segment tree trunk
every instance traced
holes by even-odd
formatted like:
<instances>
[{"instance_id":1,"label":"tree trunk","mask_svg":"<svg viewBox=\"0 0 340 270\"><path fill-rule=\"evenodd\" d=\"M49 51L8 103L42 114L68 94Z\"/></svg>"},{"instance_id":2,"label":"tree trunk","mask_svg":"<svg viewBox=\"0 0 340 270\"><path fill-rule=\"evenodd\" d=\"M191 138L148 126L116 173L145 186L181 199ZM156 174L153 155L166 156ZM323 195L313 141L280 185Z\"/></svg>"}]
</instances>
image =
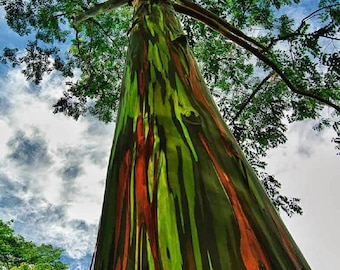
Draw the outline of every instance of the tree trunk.
<instances>
[{"instance_id":1,"label":"tree trunk","mask_svg":"<svg viewBox=\"0 0 340 270\"><path fill-rule=\"evenodd\" d=\"M171 270L186 269L230 269L234 270L251 269L310 269L266 195L257 177L246 161L232 135L223 121L201 76L171 4L167 2L149 0L137 5L130 34L130 41L122 90L121 101L108 173L102 214L92 269L167 269Z\"/></svg>"}]
</instances>

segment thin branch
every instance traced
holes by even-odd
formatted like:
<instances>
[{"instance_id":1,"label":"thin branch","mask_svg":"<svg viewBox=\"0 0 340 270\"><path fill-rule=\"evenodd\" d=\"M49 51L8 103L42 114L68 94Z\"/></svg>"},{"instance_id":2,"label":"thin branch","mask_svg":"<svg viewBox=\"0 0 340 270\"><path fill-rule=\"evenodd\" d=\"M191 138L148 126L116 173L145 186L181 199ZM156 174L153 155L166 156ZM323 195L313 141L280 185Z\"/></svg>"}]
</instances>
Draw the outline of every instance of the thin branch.
<instances>
[{"instance_id":1,"label":"thin branch","mask_svg":"<svg viewBox=\"0 0 340 270\"><path fill-rule=\"evenodd\" d=\"M340 107L332 102L307 91L301 90L295 86L279 67L276 63L263 53L264 46L251 38L247 36L242 32L229 24L229 23L217 16L213 13L209 11L194 3L187 0L182 0L178 3L174 3L174 7L176 11L185 14L198 20L202 22L214 30L220 33L224 36L231 40L248 51L252 53L267 65L273 69L282 79L291 90L293 92L300 95L304 96L309 97L318 101L333 108L340 113Z\"/></svg>"},{"instance_id":2,"label":"thin branch","mask_svg":"<svg viewBox=\"0 0 340 270\"><path fill-rule=\"evenodd\" d=\"M316 10L304 18L302 20L300 26L306 22L308 20L324 9L331 9L332 7L339 6L340 4L338 3L336 4L330 5L323 7L320 8Z\"/></svg>"},{"instance_id":3,"label":"thin branch","mask_svg":"<svg viewBox=\"0 0 340 270\"><path fill-rule=\"evenodd\" d=\"M176 11L190 16L206 24L211 28L221 33L226 36L232 40L237 37L237 38L245 41L246 42L259 49L265 49L265 46L252 38L243 33L243 32L229 23L225 20L217 16L213 13L198 5L194 3L189 0L181 0L178 2L173 4Z\"/></svg>"},{"instance_id":4,"label":"thin branch","mask_svg":"<svg viewBox=\"0 0 340 270\"><path fill-rule=\"evenodd\" d=\"M76 35L77 47L79 53L80 51L80 44L79 33L80 32L76 31Z\"/></svg>"},{"instance_id":5,"label":"thin branch","mask_svg":"<svg viewBox=\"0 0 340 270\"><path fill-rule=\"evenodd\" d=\"M244 110L246 107L251 101L254 97L261 89L264 84L273 76L274 76L275 72L276 71L271 71L257 86L248 98L242 103L240 108L238 112L236 114L232 119L231 124L235 124L234 123Z\"/></svg>"},{"instance_id":6,"label":"thin branch","mask_svg":"<svg viewBox=\"0 0 340 270\"><path fill-rule=\"evenodd\" d=\"M271 39L271 40L267 47L265 51L268 51L276 42L289 39L290 38L298 36L302 36L307 35L300 32L306 23L306 21L310 19L316 15L316 14L325 9L330 9L333 7L340 5L340 4L333 4L335 5L331 5L324 7L320 8L309 14L309 15L302 19L300 24L298 28L293 32L283 36ZM333 39L333 38L329 37L324 37L327 38ZM334 38L336 40L338 39Z\"/></svg>"},{"instance_id":7,"label":"thin branch","mask_svg":"<svg viewBox=\"0 0 340 270\"><path fill-rule=\"evenodd\" d=\"M58 13L60 14L56 14L51 17L53 18L57 18L62 17L66 15L66 13Z\"/></svg>"},{"instance_id":8,"label":"thin branch","mask_svg":"<svg viewBox=\"0 0 340 270\"><path fill-rule=\"evenodd\" d=\"M123 5L128 3L128 1L126 0L109 0L107 1L102 3L98 3L94 4L94 6L86 10L82 13L78 15L74 18L74 22L73 25L76 29L78 27L80 23L94 17L95 16L101 13L115 9Z\"/></svg>"},{"instance_id":9,"label":"thin branch","mask_svg":"<svg viewBox=\"0 0 340 270\"><path fill-rule=\"evenodd\" d=\"M325 35L320 35L320 37L326 38L332 40L340 41L340 38L332 37Z\"/></svg>"},{"instance_id":10,"label":"thin branch","mask_svg":"<svg viewBox=\"0 0 340 270\"><path fill-rule=\"evenodd\" d=\"M87 19L99 27L100 29L111 42L116 45L117 49L118 47L115 42L110 36L110 35L103 27L98 21L92 18Z\"/></svg>"},{"instance_id":11,"label":"thin branch","mask_svg":"<svg viewBox=\"0 0 340 270\"><path fill-rule=\"evenodd\" d=\"M287 40L287 39L295 37L305 35L301 33L300 30L296 30L295 32L288 34L284 36L281 36L276 38L272 38L264 51L265 52L269 51L270 47L271 48L279 41Z\"/></svg>"},{"instance_id":12,"label":"thin branch","mask_svg":"<svg viewBox=\"0 0 340 270\"><path fill-rule=\"evenodd\" d=\"M102 26L100 22L99 22L93 18L89 18L88 21L89 21L96 25L105 35L111 42L114 46L119 52L119 53L122 57L123 54L121 48L117 45L116 41L112 38L107 30Z\"/></svg>"}]
</instances>

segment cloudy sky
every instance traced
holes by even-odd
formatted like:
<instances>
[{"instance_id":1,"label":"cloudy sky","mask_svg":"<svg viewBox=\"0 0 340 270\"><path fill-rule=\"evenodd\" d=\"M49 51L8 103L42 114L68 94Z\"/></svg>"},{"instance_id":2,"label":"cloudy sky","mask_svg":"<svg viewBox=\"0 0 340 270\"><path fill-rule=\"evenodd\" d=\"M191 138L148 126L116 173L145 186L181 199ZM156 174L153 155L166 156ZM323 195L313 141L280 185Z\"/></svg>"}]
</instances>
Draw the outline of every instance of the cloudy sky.
<instances>
[{"instance_id":1,"label":"cloudy sky","mask_svg":"<svg viewBox=\"0 0 340 270\"><path fill-rule=\"evenodd\" d=\"M11 69L2 65L0 69L0 219L6 221L13 219L16 232L37 243L50 243L65 249L63 259L70 263L70 269L87 269L93 250L101 207L106 170L114 129L114 124L105 125L90 117L76 121L59 114L53 115L51 105L62 95L65 81L54 73L46 77L39 86L27 82L19 69ZM290 231L313 269L332 270L338 265L340 234L338 230L340 226L340 215L338 195L340 188L340 159L331 141L334 134L332 130L317 133L312 130L313 121L307 121L290 126L287 144L270 152L267 159L268 164L268 172L276 175L283 185L283 192L287 195L301 198L304 215L291 218L283 217ZM5 46L16 45L21 42L19 37L9 31L4 22L4 13L0 9L0 50Z\"/></svg>"},{"instance_id":2,"label":"cloudy sky","mask_svg":"<svg viewBox=\"0 0 340 270\"><path fill-rule=\"evenodd\" d=\"M96 234L98 220L100 213L106 169L113 133L114 125L106 125L90 118L81 120L76 122L62 115L54 115L51 111L51 105L55 99L63 90L63 84L58 77L50 76L38 87L28 84L19 70L11 70L0 78L0 218L4 220L14 219L14 227L16 231L35 242L53 243L65 249L70 257L77 260L88 259L93 250Z\"/></svg>"}]
</instances>

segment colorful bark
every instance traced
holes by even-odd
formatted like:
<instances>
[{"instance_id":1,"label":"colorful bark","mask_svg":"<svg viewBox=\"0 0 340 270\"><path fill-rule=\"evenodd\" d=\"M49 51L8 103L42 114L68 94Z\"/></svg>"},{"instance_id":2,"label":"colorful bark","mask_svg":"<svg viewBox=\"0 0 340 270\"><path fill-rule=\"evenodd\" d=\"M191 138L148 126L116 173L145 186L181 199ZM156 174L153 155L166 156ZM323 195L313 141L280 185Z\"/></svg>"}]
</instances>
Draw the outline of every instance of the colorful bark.
<instances>
[{"instance_id":1,"label":"colorful bark","mask_svg":"<svg viewBox=\"0 0 340 270\"><path fill-rule=\"evenodd\" d=\"M172 6L168 2L150 0L140 4L136 9L132 26L121 100L107 179L105 195L93 269L238 269L309 269L308 265L290 236L266 195L256 176L248 164L217 110L191 53Z\"/></svg>"}]
</instances>

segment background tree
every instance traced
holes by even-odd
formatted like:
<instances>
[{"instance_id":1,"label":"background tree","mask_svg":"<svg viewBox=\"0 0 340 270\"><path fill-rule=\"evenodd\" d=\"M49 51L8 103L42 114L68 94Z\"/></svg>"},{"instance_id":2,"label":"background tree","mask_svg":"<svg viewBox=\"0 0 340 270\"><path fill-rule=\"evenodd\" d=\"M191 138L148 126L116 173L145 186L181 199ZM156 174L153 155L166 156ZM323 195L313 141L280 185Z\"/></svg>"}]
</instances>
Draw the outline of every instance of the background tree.
<instances>
[{"instance_id":1,"label":"background tree","mask_svg":"<svg viewBox=\"0 0 340 270\"><path fill-rule=\"evenodd\" d=\"M39 246L30 241L26 241L21 235L15 235L13 230L10 226L11 223L5 223L0 220L0 265L1 269L20 270L32 269L39 270L47 269L48 270L60 270L67 269L67 265L60 261L60 257L63 250L49 245L43 244Z\"/></svg>"},{"instance_id":2,"label":"background tree","mask_svg":"<svg viewBox=\"0 0 340 270\"><path fill-rule=\"evenodd\" d=\"M264 165L258 162L257 157L265 154L260 152L285 141L285 137L282 135L285 128L282 118L287 117L290 121L297 121L307 117L315 118L321 111L323 104L332 108L338 114L339 108L337 104L339 100L338 91L338 72L333 64L337 61L337 53L326 54L322 59L319 57L320 54L318 50L319 37L335 41L338 39L336 35L339 20L338 3L322 2L319 9L301 21L301 23L295 30L291 30L291 20L282 16L276 20L280 23L274 27L274 16L273 7L280 8L280 6L287 3L287 1L272 3L268 1L238 3L212 3L204 8L194 3L185 1L173 2L172 4L178 12L181 12L202 21L235 43L242 47L237 48L231 52L236 53L236 64L240 64L246 75L240 80L234 69L230 77L224 77L223 82L228 83L230 78L236 77L239 81L247 84L249 77L267 71L268 75L258 80L258 83L254 84L250 80L243 93L245 94L242 99L242 88L237 89L237 96L241 96L241 98L236 106L230 102L237 111L232 115L231 124L235 127L234 135L246 145L245 150L251 161L254 161L257 166ZM101 61L106 54L99 55L96 62L96 54L102 52L104 42L96 43L96 40L104 41L99 38L104 36L105 41L110 40L108 45L112 45L113 40L109 38L111 36L110 23L108 23L108 28L103 27L105 25L105 16L106 22L111 22L113 14L110 12L102 13L101 17L101 11L109 11L123 3L118 3L112 0L104 3L92 4L87 5L83 2L79 4L82 9L81 15L67 14L77 11L77 6L50 3L50 6L39 1L32 1L34 8L24 4L22 9L23 11L20 18L28 18L29 26L37 28L37 38L47 42L53 41L53 36L47 31L52 29L52 33L59 33L54 37L60 41L64 38L55 26L49 26L53 20L58 23L59 18L69 15L68 19L72 21L74 18L73 25L76 32L76 39L74 40L74 46L70 50L76 57L67 62L62 62L61 57L55 56L55 68L66 73L70 71L70 65L81 67L84 76L80 82L88 81L85 88L80 84L71 84L70 93L65 93L65 96L56 105L56 111L62 111L77 118L86 111L86 98L84 97L93 95L93 93L96 93L96 87L101 86L99 91L101 93L109 80L109 75L103 72L103 67L114 67L117 65L110 66L112 62L109 57L108 61ZM194 146L191 145L191 141L186 141L193 154L190 158L195 159L196 150L207 157L218 176L216 179L221 179L225 190L231 200L238 224L234 229L235 224L230 224L231 231L236 232L239 225L241 235L247 231L246 228L249 221L252 225L249 240L254 244L247 247L256 247L256 238L260 238L263 245L265 239L271 242L268 236L277 236L273 238L273 247L269 248L267 247L265 252L275 252L269 256L270 263L263 256L258 248L257 252L249 251L252 256L259 256L261 259L258 261L262 267L267 268L269 264L277 264L282 266L286 263L294 265L295 268L300 268L298 266L305 265L300 255L295 256L294 253L298 254L296 247L287 245L287 240L290 243L291 241L285 232L279 220L277 220L272 210L270 210L270 205L261 194L261 189L258 189L254 175L249 171L246 162L244 162L237 148L234 148L234 142L229 143L230 138L227 131L212 126L212 131L218 130L223 138L226 136L226 141L223 141L224 148L233 161L214 156L219 152L217 148L207 143L213 141L205 131L198 129L200 136L197 139L193 133L185 134L185 138L189 136L191 140L196 138ZM143 138L143 132L141 133L140 125L147 126L153 123L143 120L144 114L140 118L137 111L135 115L130 115L132 108L123 103L121 108L123 108L122 115L128 116L128 118L119 118L116 140L125 132L126 121L130 117L137 126L131 129L134 133L127 132L125 140L129 135L135 134L137 137L135 144L131 152L124 150L117 152L119 157L123 153L123 163L130 165L131 153L135 153L136 150L137 160L136 163L138 165L138 153L144 149L139 147L143 145L142 141L137 140L140 135ZM106 228L110 228L110 221L109 226L105 220L110 218L109 214L112 218L112 212L107 211L112 210L112 206L106 206L102 220L105 225L100 225L99 252L102 252L102 248L106 252L112 248L106 243L102 244L103 235L109 236L109 240L115 238L115 245L119 245L118 255L113 258L115 264L121 263L119 259L127 257L122 254L128 252L127 246L121 246L121 237L128 237L127 231L122 232L119 229L120 224L123 224L122 216L128 214L119 212L120 214L116 218L115 230L113 233ZM31 63L32 57L25 58L25 56L17 58L15 56L15 50L6 49L3 60L10 59L15 65L27 61L27 69L23 71L30 77L33 72L36 82L40 81L42 72L50 71L50 65L34 61ZM157 252L152 244L153 238L151 237L154 231L150 230L152 223L148 223L146 215L143 222L143 215L137 217L137 227L146 222L147 235L150 242L149 251L147 246L143 249L145 253L141 253L143 257L151 253L154 260L158 257L155 255ZM39 57L44 60L56 53L55 48L41 49L37 42L30 43L28 50L35 59L39 59ZM194 122L199 126L202 125L196 121L196 112L200 116L205 115L204 111L192 109L192 115L184 113L185 117L178 114L175 115L179 122L184 129L184 125L187 129L189 124ZM223 169L218 166L223 164L224 168L230 166L228 162L234 164L231 170L244 180L243 184L234 182L235 179L231 177L233 185L239 185L236 189L236 197L234 195L234 186L229 186L229 176L225 176ZM135 91L134 84L130 83L135 81L133 76L138 73L141 79L144 75L140 75L137 63L131 62L128 67L125 78L125 85L133 86L132 90ZM316 32L314 29L309 32L305 22L318 13L324 13L324 16L319 16L325 26L320 27ZM266 35L258 35L252 39L249 35L246 35L239 30L239 28L249 27L249 25L259 25ZM167 55L162 58L156 55L162 45L154 40L149 40L154 47L147 45L148 49L154 50L153 56L150 56L150 64L153 61L163 62L167 59ZM210 87L209 74L215 84L224 73L218 76L221 69L218 64L223 61L216 62L213 61L207 62L207 65L212 64L213 72L207 74L208 82ZM130 168L125 168L124 165L115 165L119 163L110 163L109 177L117 175L116 172L119 171L119 176L126 176L125 173L130 173ZM177 64L168 67L173 68L175 66L178 73L179 83L176 81L179 90L182 82L185 85L183 76L184 69L188 76L193 73L187 73L188 68L190 71L193 66L190 64L190 68L181 62L181 66ZM204 104L205 108L211 113L212 121L204 117L205 125L215 122L219 128L220 120L217 120L213 115L215 113L208 105ZM253 208L249 202L251 196L241 196L242 192L254 192L247 195L255 195L257 203L262 205L260 208ZM234 93L228 93L228 89L237 86L237 81L230 83L233 86L226 87L226 93L223 93L222 99L226 98L238 101ZM199 36L193 35L194 27L190 25L185 28L191 38L188 43L194 45ZM107 189L107 195L105 198L108 199L111 192L114 194L120 187L126 192L123 184L109 184L114 185ZM145 26L147 35L153 31L163 32L157 27L157 20L150 20L152 26ZM282 254L280 251L280 246L287 250L282 252L288 252L290 254L286 256L287 261L282 261L275 256ZM289 52L281 49L277 45L279 42L289 41ZM110 256L99 254L98 258L105 261L103 265L108 265L112 259ZM187 39L179 36L175 40L183 50ZM250 125L258 128L253 132L256 143L251 141L251 132L247 133ZM262 215L268 218L268 213L271 221L263 228L264 224L260 222ZM18 10L12 8L14 5L7 4L6 7L8 14L11 14L11 8L15 11L12 14L18 14ZM153 144L153 133L148 134L146 144L150 146ZM263 96L257 102L256 99L264 86L265 92L269 95ZM238 123L236 122L247 109L248 114L245 114L244 123ZM128 32L136 28L135 26L141 24L141 20L134 20L132 26ZM236 242L228 249L228 252L238 251ZM20 22L28 32L30 30L26 23L19 20L16 23L20 26ZM217 83L216 87L211 87L213 92L224 90ZM260 61L257 65L251 64L254 60L251 55L256 56ZM246 211L245 223L241 222L244 216L243 207L251 207ZM125 207L130 204L126 201L128 196L118 192L119 196L124 196ZM205 29L203 36L211 40L214 34L209 35ZM222 18L224 17L228 18L228 14L232 14L231 24ZM94 106L92 110L95 113L100 112L100 106ZM242 259L247 266L254 265L244 257ZM242 197L241 207L239 210L237 200L235 198ZM184 219L193 224L192 216L185 216ZM318 59L324 69L315 68ZM242 263L237 255L234 259L236 264ZM321 128L328 123L324 119L318 128ZM219 260L208 256L214 265ZM179 59L187 59L186 54L182 55L178 54ZM191 198L192 201L193 197L190 197L192 194L186 193L184 197L187 199ZM159 70L159 63L153 63L155 70ZM183 248L189 253L192 248L195 249L197 242L194 247ZM274 178L267 177L275 188L276 182L271 180ZM95 82L89 95L85 92L91 89L91 83ZM125 226L130 223L128 216L126 216ZM234 110L222 110L227 115ZM222 233L222 231L214 227L212 231L216 230L216 233ZM146 238L139 238L141 234L138 234L137 239L139 244L141 240ZM48 21L44 22L46 16L49 14L54 14L48 18ZM110 93L114 84L108 84ZM261 209L265 211L261 214L255 212ZM195 96L194 99L202 101L202 98ZM201 88L205 96L205 87L203 85ZM169 249L168 258L174 249ZM137 203L137 211L139 211L140 202ZM317 45L309 45L317 40ZM75 103L72 102L72 97L76 97ZM151 130L155 131L152 125L148 127ZM227 57L228 62L235 59ZM186 123L180 121L187 117ZM195 259L197 260L197 248L195 252ZM96 33L102 32L97 39ZM248 190L244 183L249 183ZM270 34L275 33L275 36L271 38ZM38 15L36 20L32 14ZM141 172L145 169L141 164ZM186 85L184 90L190 89ZM195 130L192 126L188 130ZM140 90L141 84L136 87ZM97 99L100 95L94 94ZM212 219L217 222L216 216ZM203 257L208 254L201 253ZM185 155L186 160L190 155ZM164 25L172 25L168 22ZM143 45L143 42L139 42L139 45ZM275 230L279 230L279 236ZM213 13L207 10L212 9ZM192 84L197 82L189 81ZM253 88L252 92L247 91ZM196 224L199 227L202 223ZM138 107L138 103L130 105L136 105ZM218 138L218 134L213 138ZM146 156L148 160L151 156ZM213 169L209 171L213 174ZM137 196L137 200L142 198ZM193 211L190 207L188 211ZM38 10L37 13L31 12ZM241 228L242 223L245 227ZM160 12L160 18L163 18ZM185 105L194 105L189 103ZM181 159L178 162L185 161ZM279 33L276 35L275 30ZM213 50L216 51L218 46ZM202 80L198 77L199 82ZM106 17L107 13L110 17ZM149 110L151 106L146 108ZM113 155L114 160L116 154ZM235 163L239 163L236 167ZM227 225L229 221L225 221ZM40 9L37 6L41 5ZM62 10L64 13L59 13ZM135 72L130 74L130 71ZM253 108L250 105L255 105ZM290 43L292 39L294 42ZM204 53L204 46L202 52ZM211 74L218 74L215 76ZM142 98L143 95L139 93ZM192 101L191 96L189 100ZM133 101L126 101L128 103ZM112 102L108 104L115 104ZM123 203L121 199L119 202ZM139 101L144 102L142 99ZM168 158L168 152L166 156ZM176 194L180 198L179 194ZM143 235L145 237L145 231Z\"/></svg>"}]
</instances>

